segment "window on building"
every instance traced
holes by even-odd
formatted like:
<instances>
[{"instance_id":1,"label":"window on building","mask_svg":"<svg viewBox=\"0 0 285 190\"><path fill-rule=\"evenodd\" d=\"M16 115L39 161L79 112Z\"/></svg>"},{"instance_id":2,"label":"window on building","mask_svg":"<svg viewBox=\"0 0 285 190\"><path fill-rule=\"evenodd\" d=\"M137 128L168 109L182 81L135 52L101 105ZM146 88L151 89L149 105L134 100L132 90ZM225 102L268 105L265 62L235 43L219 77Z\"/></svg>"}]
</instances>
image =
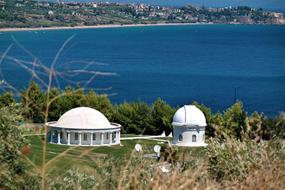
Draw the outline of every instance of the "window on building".
<instances>
[{"instance_id":1,"label":"window on building","mask_svg":"<svg viewBox=\"0 0 285 190\"><path fill-rule=\"evenodd\" d=\"M106 133L106 139L109 140L109 133Z\"/></svg>"},{"instance_id":2,"label":"window on building","mask_svg":"<svg viewBox=\"0 0 285 190\"><path fill-rule=\"evenodd\" d=\"M83 136L83 140L86 141L87 141L87 136L86 132Z\"/></svg>"},{"instance_id":3,"label":"window on building","mask_svg":"<svg viewBox=\"0 0 285 190\"><path fill-rule=\"evenodd\" d=\"M196 142L196 135L192 135L192 142Z\"/></svg>"},{"instance_id":4,"label":"window on building","mask_svg":"<svg viewBox=\"0 0 285 190\"><path fill-rule=\"evenodd\" d=\"M96 141L96 133L94 133L93 136L93 141Z\"/></svg>"},{"instance_id":5,"label":"window on building","mask_svg":"<svg viewBox=\"0 0 285 190\"><path fill-rule=\"evenodd\" d=\"M113 132L112 135L112 142L115 142L116 136L116 132Z\"/></svg>"},{"instance_id":6,"label":"window on building","mask_svg":"<svg viewBox=\"0 0 285 190\"><path fill-rule=\"evenodd\" d=\"M57 138L57 131L54 131L53 136L53 138Z\"/></svg>"},{"instance_id":7,"label":"window on building","mask_svg":"<svg viewBox=\"0 0 285 190\"><path fill-rule=\"evenodd\" d=\"M181 135L179 135L179 141L182 141L183 140L183 136Z\"/></svg>"},{"instance_id":8,"label":"window on building","mask_svg":"<svg viewBox=\"0 0 285 190\"><path fill-rule=\"evenodd\" d=\"M77 142L78 138L78 133L75 133L75 136L74 138Z\"/></svg>"}]
</instances>

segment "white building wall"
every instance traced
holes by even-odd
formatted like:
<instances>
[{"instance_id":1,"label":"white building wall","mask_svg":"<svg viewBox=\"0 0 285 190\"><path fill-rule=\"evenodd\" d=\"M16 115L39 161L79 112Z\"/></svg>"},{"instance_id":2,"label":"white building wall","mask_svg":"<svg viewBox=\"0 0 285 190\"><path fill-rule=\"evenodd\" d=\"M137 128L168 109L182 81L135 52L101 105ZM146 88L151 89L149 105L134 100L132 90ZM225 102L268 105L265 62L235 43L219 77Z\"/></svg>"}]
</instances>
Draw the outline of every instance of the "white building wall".
<instances>
[{"instance_id":1,"label":"white building wall","mask_svg":"<svg viewBox=\"0 0 285 190\"><path fill-rule=\"evenodd\" d=\"M179 135L182 134L183 134L184 130L185 132L184 128L180 127L176 127L178 128L174 128L173 133L173 144L178 144L179 142Z\"/></svg>"},{"instance_id":2,"label":"white building wall","mask_svg":"<svg viewBox=\"0 0 285 190\"><path fill-rule=\"evenodd\" d=\"M67 133L63 131L61 133L61 143L63 144L67 144Z\"/></svg>"},{"instance_id":3,"label":"white building wall","mask_svg":"<svg viewBox=\"0 0 285 190\"><path fill-rule=\"evenodd\" d=\"M181 127L174 127L173 134L173 144L179 146L204 146L207 144L205 144L203 136L205 135L205 127L190 127L185 126ZM196 135L196 142L193 142L193 135ZM179 140L179 136L182 135L182 141Z\"/></svg>"},{"instance_id":4,"label":"white building wall","mask_svg":"<svg viewBox=\"0 0 285 190\"><path fill-rule=\"evenodd\" d=\"M93 141L93 145L100 145L100 137L101 133L94 133L93 135L95 136L95 140Z\"/></svg>"},{"instance_id":5,"label":"white building wall","mask_svg":"<svg viewBox=\"0 0 285 190\"><path fill-rule=\"evenodd\" d=\"M84 133L83 131L81 136L82 140L82 142L81 140L82 145L91 145L91 133L87 132ZM83 137L86 136L86 139Z\"/></svg>"},{"instance_id":6,"label":"white building wall","mask_svg":"<svg viewBox=\"0 0 285 190\"><path fill-rule=\"evenodd\" d=\"M93 145L95 146L106 145L115 144L119 144L120 142L120 131L118 130L111 131L107 132L103 131L85 131L77 130L79 131L73 130L63 130L61 134L61 139L60 144L68 144L68 133L70 133L70 144L73 145L79 145L80 140L79 138L81 137L81 145L89 146ZM58 143L58 134L61 130L58 128L51 128L49 129L48 138L48 142L50 142L56 144ZM95 137L95 139L92 144L92 132ZM101 135L103 132L103 141L101 141ZM84 139L84 134L86 134L88 139ZM76 140L75 141L75 137L77 133L78 139ZM114 137L112 139L111 135L112 136ZM53 133L53 137L52 139L52 135Z\"/></svg>"},{"instance_id":7,"label":"white building wall","mask_svg":"<svg viewBox=\"0 0 285 190\"><path fill-rule=\"evenodd\" d=\"M103 138L103 144L110 144L110 136L109 132L105 132L107 133L104 133Z\"/></svg>"},{"instance_id":8,"label":"white building wall","mask_svg":"<svg viewBox=\"0 0 285 190\"><path fill-rule=\"evenodd\" d=\"M78 136L78 140L75 140L75 132L70 132L70 140L71 144L79 144L79 133Z\"/></svg>"}]
</instances>

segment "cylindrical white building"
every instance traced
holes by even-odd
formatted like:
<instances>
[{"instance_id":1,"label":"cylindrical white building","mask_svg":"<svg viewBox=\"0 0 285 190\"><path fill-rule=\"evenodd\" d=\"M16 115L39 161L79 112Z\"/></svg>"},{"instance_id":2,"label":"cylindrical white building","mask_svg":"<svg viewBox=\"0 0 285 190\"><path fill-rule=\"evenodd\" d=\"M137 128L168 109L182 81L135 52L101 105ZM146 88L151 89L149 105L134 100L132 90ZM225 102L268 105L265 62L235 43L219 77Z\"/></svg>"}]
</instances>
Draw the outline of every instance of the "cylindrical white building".
<instances>
[{"instance_id":1,"label":"cylindrical white building","mask_svg":"<svg viewBox=\"0 0 285 190\"><path fill-rule=\"evenodd\" d=\"M114 123L110 123L106 117L100 112L94 109L86 107L79 107L70 110L63 114L58 121L54 122L47 122L48 129L48 133L47 138L48 142L55 144L61 144L79 146L104 146L115 145L120 144L120 131L121 125Z\"/></svg>"},{"instance_id":2,"label":"cylindrical white building","mask_svg":"<svg viewBox=\"0 0 285 190\"><path fill-rule=\"evenodd\" d=\"M173 145L182 146L196 147L207 146L207 144L205 144L205 136L206 120L204 115L203 112L194 105L186 105L181 108L177 110L173 118L173 123L172 121L173 129Z\"/></svg>"}]
</instances>

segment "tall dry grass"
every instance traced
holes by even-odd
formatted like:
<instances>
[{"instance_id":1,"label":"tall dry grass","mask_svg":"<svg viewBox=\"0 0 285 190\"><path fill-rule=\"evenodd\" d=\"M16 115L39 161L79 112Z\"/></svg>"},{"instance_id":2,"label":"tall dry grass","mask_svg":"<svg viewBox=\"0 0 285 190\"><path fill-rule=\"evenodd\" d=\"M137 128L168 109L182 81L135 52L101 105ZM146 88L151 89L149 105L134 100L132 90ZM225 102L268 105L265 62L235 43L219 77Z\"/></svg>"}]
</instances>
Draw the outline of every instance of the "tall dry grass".
<instances>
[{"instance_id":1,"label":"tall dry grass","mask_svg":"<svg viewBox=\"0 0 285 190\"><path fill-rule=\"evenodd\" d=\"M167 148L167 151L174 154L163 154L159 161L155 159L146 158L134 152L124 160L120 161L113 158L107 158L100 160L96 160L97 165L93 169L83 170L79 168L70 169L64 176L58 176L55 181L50 178L47 184L47 189L117 189L121 190L130 189L159 189L163 190L176 189L269 189L285 189L285 150L284 141L280 140L276 140L257 143L253 141L242 142L237 140L232 139L229 141L220 142L215 139L211 139L209 143L209 147L202 151L202 155L195 152L175 147ZM168 167L170 163L169 172L163 172L161 169L162 165ZM216 162L211 161L215 158Z\"/></svg>"},{"instance_id":2,"label":"tall dry grass","mask_svg":"<svg viewBox=\"0 0 285 190\"><path fill-rule=\"evenodd\" d=\"M167 173L163 173L159 168L159 163L151 165L143 162L130 166L127 171L128 175L125 177L123 186L118 189L285 189L285 147L283 141L278 140L271 142L265 142L257 143L253 141L247 142L242 142L234 140L221 143L216 142L216 140L212 140L209 144L205 157L192 159L192 155L180 155L178 159L173 163L171 172ZM189 159L192 163L198 160L199 164L185 168L181 168L184 164L184 162L189 162ZM217 162L211 162L211 159L215 159Z\"/></svg>"}]
</instances>

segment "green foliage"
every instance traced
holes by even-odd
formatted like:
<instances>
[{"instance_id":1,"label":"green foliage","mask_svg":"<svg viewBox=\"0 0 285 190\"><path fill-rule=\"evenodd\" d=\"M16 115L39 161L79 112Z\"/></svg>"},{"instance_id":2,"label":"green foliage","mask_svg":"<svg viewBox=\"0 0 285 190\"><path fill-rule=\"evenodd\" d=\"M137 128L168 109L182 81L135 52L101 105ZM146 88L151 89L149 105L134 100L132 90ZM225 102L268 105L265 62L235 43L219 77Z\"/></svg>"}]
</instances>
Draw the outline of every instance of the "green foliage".
<instances>
[{"instance_id":1,"label":"green foliage","mask_svg":"<svg viewBox=\"0 0 285 190\"><path fill-rule=\"evenodd\" d=\"M152 106L148 106L147 104L142 102L132 103L125 103L114 106L113 121L122 124L122 133L137 134L149 134L154 135L161 134L164 130L168 134L173 130L171 125L172 119L174 113L174 109L172 108L166 103L159 98Z\"/></svg>"},{"instance_id":2,"label":"green foliage","mask_svg":"<svg viewBox=\"0 0 285 190\"><path fill-rule=\"evenodd\" d=\"M276 138L279 138L284 139L285 137L285 116L284 112L281 112L279 116L275 118L268 118L262 114L260 114L256 112L255 112L248 118L249 122L249 134L250 138L257 140L255 141L259 141L262 139L268 140Z\"/></svg>"},{"instance_id":3,"label":"green foliage","mask_svg":"<svg viewBox=\"0 0 285 190\"><path fill-rule=\"evenodd\" d=\"M103 113L108 119L112 119L112 114L113 116L112 109L112 104L107 95L98 95L92 90L91 90L85 95L85 99L84 97L86 103L85 105L92 108L96 109Z\"/></svg>"},{"instance_id":4,"label":"green foliage","mask_svg":"<svg viewBox=\"0 0 285 190\"><path fill-rule=\"evenodd\" d=\"M83 106L84 98L84 93L83 89L78 88L74 88L68 87L62 92L60 91L61 96L59 99L60 108L62 112L62 114L67 111L71 109L76 107Z\"/></svg>"},{"instance_id":5,"label":"green foliage","mask_svg":"<svg viewBox=\"0 0 285 190\"><path fill-rule=\"evenodd\" d=\"M152 118L151 117L151 109L147 104L142 102L140 102L131 104L133 106L135 113L133 116L133 121L137 126L140 129L141 133L146 134L152 134L152 132L154 132L156 126L153 126L151 122Z\"/></svg>"},{"instance_id":6,"label":"green foliage","mask_svg":"<svg viewBox=\"0 0 285 190\"><path fill-rule=\"evenodd\" d=\"M234 180L238 179L243 178L245 177L247 173L249 168L248 167L250 163L250 159L251 155L248 154L252 151L247 150L247 146L240 146L240 142L234 141L230 143L231 142L222 143L222 144L218 141L214 139L211 139L211 140L208 147L207 148L207 152L209 159L209 172L215 179L219 180L223 180L225 179L230 180Z\"/></svg>"},{"instance_id":7,"label":"green foliage","mask_svg":"<svg viewBox=\"0 0 285 190\"><path fill-rule=\"evenodd\" d=\"M53 180L48 182L51 189L66 190L80 189L85 190L94 189L94 186L95 188L97 183L95 176L82 172L81 172L77 169L71 169L66 172L66 173L61 179L57 180Z\"/></svg>"},{"instance_id":8,"label":"green foliage","mask_svg":"<svg viewBox=\"0 0 285 190\"><path fill-rule=\"evenodd\" d=\"M251 139L255 139L255 141L259 141L263 134L261 133L265 131L263 130L262 129L262 125L263 115L256 112L254 112L249 118L249 124L250 128L248 130L248 134Z\"/></svg>"},{"instance_id":9,"label":"green foliage","mask_svg":"<svg viewBox=\"0 0 285 190\"><path fill-rule=\"evenodd\" d=\"M0 110L0 188L2 187L5 189L33 189L39 187L39 181L38 176L32 175L29 172L29 166L23 156L21 152L22 148L27 145L27 140L23 137L22 130L19 126L23 119L20 114L18 106L13 106L5 107Z\"/></svg>"},{"instance_id":10,"label":"green foliage","mask_svg":"<svg viewBox=\"0 0 285 190\"><path fill-rule=\"evenodd\" d=\"M107 95L98 95L92 90L86 92L82 89L78 87L76 88L68 87L63 90L52 88L49 93L49 101L47 104L47 93L41 90L38 84L32 81L27 89L22 91L21 102L24 108L23 113L24 118L33 122L38 123L44 122L46 116L49 121L55 121L67 111L76 107L86 106L94 108L103 113L110 121L118 123L122 125L122 133L158 135L165 131L167 135L173 130L171 124L175 109L161 99L157 99L151 106L143 102L123 103L117 105L113 105ZM206 133L207 137L214 137L217 135L224 139L224 134L241 140L245 137L248 136L257 141L264 139L268 140L275 137L284 138L285 130L284 113L281 113L279 117L275 118L266 118L263 114L255 113L248 117L241 102L237 102L229 108L223 113L212 113L210 108L196 102L192 102L204 113L207 122ZM7 106L15 102L12 93L0 94L0 106ZM46 113L46 106L49 105L48 113Z\"/></svg>"},{"instance_id":11,"label":"green foliage","mask_svg":"<svg viewBox=\"0 0 285 190\"><path fill-rule=\"evenodd\" d=\"M11 92L7 92L1 95L0 96L0 108L8 106L12 104L16 103L16 101L13 97L13 94Z\"/></svg>"},{"instance_id":12,"label":"green foliage","mask_svg":"<svg viewBox=\"0 0 285 190\"><path fill-rule=\"evenodd\" d=\"M113 116L114 122L120 123L122 126L122 130L121 128L122 133L128 133L133 134L131 133L137 134L141 133L141 131L132 121L133 116L135 113L135 109L130 105L132 104L124 103L114 107L114 112Z\"/></svg>"},{"instance_id":13,"label":"green foliage","mask_svg":"<svg viewBox=\"0 0 285 190\"><path fill-rule=\"evenodd\" d=\"M104 114L108 119L111 119L112 115L112 105L110 101L106 95L97 95L94 91L90 90L88 93L84 93L83 89L77 88L72 88L68 87L63 91L55 88L51 89L50 93L50 97L51 103L49 108L48 119L54 121L56 120L63 114L67 111L73 108L83 106L94 108L98 110Z\"/></svg>"},{"instance_id":14,"label":"green foliage","mask_svg":"<svg viewBox=\"0 0 285 190\"><path fill-rule=\"evenodd\" d=\"M0 3L0 27L10 27L14 28L19 27L29 28L34 27L70 26L95 25L116 24L120 25L127 24L146 24L169 23L197 23L202 22L225 23L229 23L233 22L237 23L254 24L279 24L281 20L275 18L271 12L261 10L263 9L254 10L248 7L238 7L218 9L214 11L205 7L199 8L193 6L177 7L167 7L163 8L154 6L145 6L145 8L138 8L137 5L129 4L102 3L96 8L92 7L92 4L82 2L75 5L67 3L63 4L55 2L44 3L32 0L26 0L22 1L14 0L5 0L5 4ZM53 11L53 14L48 14L48 11ZM188 17L190 13L191 18Z\"/></svg>"},{"instance_id":15,"label":"green foliage","mask_svg":"<svg viewBox=\"0 0 285 190\"><path fill-rule=\"evenodd\" d=\"M219 126L223 126L224 121L223 120L223 115L219 112L217 113L214 115L213 115L212 119L212 123L218 125Z\"/></svg>"},{"instance_id":16,"label":"green foliage","mask_svg":"<svg viewBox=\"0 0 285 190\"><path fill-rule=\"evenodd\" d=\"M52 101L49 107L49 111L48 118L49 121L56 121L60 115L61 116L64 113L65 109L64 111L65 107L63 105L61 100L60 99L54 99L54 98L58 97L60 95L61 91L56 88L52 88L49 93L50 99L53 99L55 100ZM68 108L67 109L68 111Z\"/></svg>"},{"instance_id":17,"label":"green foliage","mask_svg":"<svg viewBox=\"0 0 285 190\"><path fill-rule=\"evenodd\" d=\"M152 106L152 111L151 113L153 126L155 126L154 130L152 134L161 134L164 130L167 136L169 134L172 132L172 123L171 125L173 115L174 115L175 110L169 105L164 101L160 99L159 99L155 101Z\"/></svg>"},{"instance_id":18,"label":"green foliage","mask_svg":"<svg viewBox=\"0 0 285 190\"><path fill-rule=\"evenodd\" d=\"M247 127L246 122L247 116L245 111L241 102L236 102L234 105L227 109L224 113L224 129L227 134L231 136L235 137L239 139L242 139L243 135L247 132Z\"/></svg>"},{"instance_id":19,"label":"green foliage","mask_svg":"<svg viewBox=\"0 0 285 190\"><path fill-rule=\"evenodd\" d=\"M21 100L24 108L23 113L24 117L34 122L35 123L43 123L45 118L45 114L44 113L46 105L46 96L41 90L38 84L35 83L37 82L32 81L29 86L27 90L22 91L21 96Z\"/></svg>"},{"instance_id":20,"label":"green foliage","mask_svg":"<svg viewBox=\"0 0 285 190\"><path fill-rule=\"evenodd\" d=\"M209 160L209 167L208 169L211 176L218 180L231 180L231 181L244 179L247 176L250 169L261 167L264 165L272 164L277 161L284 160L285 156L285 149L284 144L280 141L272 141L269 143L265 142L257 143L251 140L247 139L242 142L237 140L232 139L228 139L222 142L216 139L211 139L207 148L207 153Z\"/></svg>"},{"instance_id":21,"label":"green foliage","mask_svg":"<svg viewBox=\"0 0 285 190\"><path fill-rule=\"evenodd\" d=\"M285 113L283 112L281 112L279 116L276 120L276 125L275 125L276 127L274 131L277 137L279 137L283 139L285 138Z\"/></svg>"},{"instance_id":22,"label":"green foliage","mask_svg":"<svg viewBox=\"0 0 285 190\"><path fill-rule=\"evenodd\" d=\"M122 126L122 131L123 133L136 134L143 134L141 133L148 134L152 131L154 130L154 126L151 123L151 108L145 103L140 102L136 103L124 103L116 106L115 109L113 117L114 121L120 123Z\"/></svg>"}]
</instances>

